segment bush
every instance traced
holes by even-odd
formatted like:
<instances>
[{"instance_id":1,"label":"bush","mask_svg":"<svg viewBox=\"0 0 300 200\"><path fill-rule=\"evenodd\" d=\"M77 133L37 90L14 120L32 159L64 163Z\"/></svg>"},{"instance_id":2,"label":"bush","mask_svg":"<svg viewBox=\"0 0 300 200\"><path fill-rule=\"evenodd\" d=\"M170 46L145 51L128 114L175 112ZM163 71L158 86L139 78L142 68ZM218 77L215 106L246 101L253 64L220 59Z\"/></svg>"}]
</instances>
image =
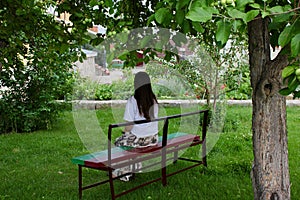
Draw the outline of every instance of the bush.
<instances>
[{"instance_id":1,"label":"bush","mask_svg":"<svg viewBox=\"0 0 300 200\"><path fill-rule=\"evenodd\" d=\"M177 69L178 68L174 69L172 67L165 64L161 64L156 62L151 62L146 65L146 70L148 74L152 77L152 83L154 93L156 94L158 98L166 99L181 99L194 98L195 96L194 88L194 84L190 84L187 79L186 76L181 75L186 73Z\"/></svg>"},{"instance_id":2,"label":"bush","mask_svg":"<svg viewBox=\"0 0 300 200\"><path fill-rule=\"evenodd\" d=\"M100 84L96 82L89 79L90 78L85 78L77 77L76 80L75 84L73 86L72 100L108 100L112 99L112 85L108 84Z\"/></svg>"},{"instance_id":3,"label":"bush","mask_svg":"<svg viewBox=\"0 0 300 200\"><path fill-rule=\"evenodd\" d=\"M112 99L116 100L125 100L129 98L134 92L134 76L131 71L131 69L127 70L123 70L123 78L119 80L114 81L112 84L112 89L113 95Z\"/></svg>"},{"instance_id":4,"label":"bush","mask_svg":"<svg viewBox=\"0 0 300 200\"><path fill-rule=\"evenodd\" d=\"M163 85L153 85L153 90L155 94L156 94L158 98L161 97L172 97L174 96L173 91L169 88Z\"/></svg>"},{"instance_id":5,"label":"bush","mask_svg":"<svg viewBox=\"0 0 300 200\"><path fill-rule=\"evenodd\" d=\"M98 100L111 100L112 98L112 85L108 84L98 84L96 88L95 95L95 99Z\"/></svg>"},{"instance_id":6,"label":"bush","mask_svg":"<svg viewBox=\"0 0 300 200\"><path fill-rule=\"evenodd\" d=\"M229 70L226 74L226 79L227 77L226 84L226 95L227 99L234 99L238 100L251 99L252 91L250 80L250 73L249 66L247 65L243 65L237 70Z\"/></svg>"},{"instance_id":7,"label":"bush","mask_svg":"<svg viewBox=\"0 0 300 200\"><path fill-rule=\"evenodd\" d=\"M63 97L68 92L69 86L67 87L67 82L72 80L72 74L63 70L50 74L42 70L33 70L29 68L27 69L15 69L14 73L16 78L14 79L2 76L2 80L8 88L0 91L0 133L17 132L30 132L41 129L47 129L51 127L52 122L54 122L61 111L66 108L62 105L54 101ZM23 76L19 75L23 73Z\"/></svg>"},{"instance_id":8,"label":"bush","mask_svg":"<svg viewBox=\"0 0 300 200\"><path fill-rule=\"evenodd\" d=\"M1 23L0 46L0 133L15 132L30 132L38 129L49 128L60 112L63 108L54 100L60 99L64 99L65 95L71 92L66 90L69 90L72 83L72 73L69 72L78 58L83 59L78 53L80 46L85 40L82 39L82 33L86 31L86 25L72 29L72 33L67 31L66 24L57 22L54 15L50 15L45 9L55 2L46 1L21 1L14 3L10 3L1 1L1 12L0 19ZM18 27L17 32L14 27ZM19 26L24 24L26 26Z\"/></svg>"}]
</instances>

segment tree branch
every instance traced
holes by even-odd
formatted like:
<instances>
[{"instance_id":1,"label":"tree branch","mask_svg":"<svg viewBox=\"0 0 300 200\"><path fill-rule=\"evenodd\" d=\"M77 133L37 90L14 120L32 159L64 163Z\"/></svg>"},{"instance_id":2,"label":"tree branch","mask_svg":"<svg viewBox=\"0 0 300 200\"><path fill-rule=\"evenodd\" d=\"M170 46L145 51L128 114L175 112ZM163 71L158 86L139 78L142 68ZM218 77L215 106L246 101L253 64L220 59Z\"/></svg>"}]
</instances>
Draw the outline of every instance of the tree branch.
<instances>
[{"instance_id":1,"label":"tree branch","mask_svg":"<svg viewBox=\"0 0 300 200\"><path fill-rule=\"evenodd\" d=\"M268 16L270 16L283 14L287 14L295 11L300 10L299 4L298 7L284 12L278 13L273 13ZM299 2L300 4L300 1Z\"/></svg>"},{"instance_id":2,"label":"tree branch","mask_svg":"<svg viewBox=\"0 0 300 200\"><path fill-rule=\"evenodd\" d=\"M287 14L295 11L300 10L300 5L298 5L298 7L284 12L276 13L269 14L268 16L274 16L283 14ZM256 20L262 18L262 17L260 14L259 16L253 19L254 20ZM299 0L299 4L300 2L300 0Z\"/></svg>"},{"instance_id":3,"label":"tree branch","mask_svg":"<svg viewBox=\"0 0 300 200\"><path fill-rule=\"evenodd\" d=\"M295 58L290 61L289 64L290 65L294 64L296 62L300 61L300 56L299 56Z\"/></svg>"}]
</instances>

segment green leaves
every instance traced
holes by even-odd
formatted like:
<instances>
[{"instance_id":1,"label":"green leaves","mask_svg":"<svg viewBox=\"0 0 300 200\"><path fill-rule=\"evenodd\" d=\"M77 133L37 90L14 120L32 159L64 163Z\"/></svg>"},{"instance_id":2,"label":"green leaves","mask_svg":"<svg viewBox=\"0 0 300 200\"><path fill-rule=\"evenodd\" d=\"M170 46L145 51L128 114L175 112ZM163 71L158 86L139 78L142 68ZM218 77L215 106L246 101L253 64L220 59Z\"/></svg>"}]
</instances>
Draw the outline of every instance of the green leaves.
<instances>
[{"instance_id":1,"label":"green leaves","mask_svg":"<svg viewBox=\"0 0 300 200\"><path fill-rule=\"evenodd\" d=\"M217 42L220 42L222 46L227 42L229 37L231 28L231 24L230 23L223 20L219 20L217 23L217 27L216 38Z\"/></svg>"},{"instance_id":2,"label":"green leaves","mask_svg":"<svg viewBox=\"0 0 300 200\"><path fill-rule=\"evenodd\" d=\"M181 1L177 1L176 8L176 10L180 10L181 9L189 4L190 0L179 0Z\"/></svg>"},{"instance_id":3,"label":"green leaves","mask_svg":"<svg viewBox=\"0 0 300 200\"><path fill-rule=\"evenodd\" d=\"M169 9L165 8L160 8L155 14L155 20L160 24L168 25L170 22L172 17Z\"/></svg>"},{"instance_id":4,"label":"green leaves","mask_svg":"<svg viewBox=\"0 0 300 200\"><path fill-rule=\"evenodd\" d=\"M24 9L20 8L16 10L16 14L17 16L21 16L27 13L26 12Z\"/></svg>"},{"instance_id":5,"label":"green leaves","mask_svg":"<svg viewBox=\"0 0 300 200\"><path fill-rule=\"evenodd\" d=\"M259 12L259 10L252 10L246 13L246 18L244 20L246 23L251 21L256 17L258 16Z\"/></svg>"},{"instance_id":6,"label":"green leaves","mask_svg":"<svg viewBox=\"0 0 300 200\"><path fill-rule=\"evenodd\" d=\"M184 15L185 15L184 11L180 10L177 10L175 15L175 19L178 24L182 24L184 19Z\"/></svg>"},{"instance_id":7,"label":"green leaves","mask_svg":"<svg viewBox=\"0 0 300 200\"><path fill-rule=\"evenodd\" d=\"M188 40L186 36L186 35L183 34L179 32L177 32L176 35L172 36L174 37L172 38L176 45L181 46L182 44L186 44Z\"/></svg>"},{"instance_id":8,"label":"green leaves","mask_svg":"<svg viewBox=\"0 0 300 200\"><path fill-rule=\"evenodd\" d=\"M153 36L152 35L148 35L144 37L143 38L140 42L140 46L141 48L145 48L153 38Z\"/></svg>"},{"instance_id":9,"label":"green leaves","mask_svg":"<svg viewBox=\"0 0 300 200\"><path fill-rule=\"evenodd\" d=\"M287 66L282 72L282 78L284 79L288 77L294 73L295 71L295 66Z\"/></svg>"},{"instance_id":10,"label":"green leaves","mask_svg":"<svg viewBox=\"0 0 300 200\"><path fill-rule=\"evenodd\" d=\"M297 35L292 38L291 43L291 52L293 57L297 57L300 53L300 33L297 34Z\"/></svg>"},{"instance_id":11,"label":"green leaves","mask_svg":"<svg viewBox=\"0 0 300 200\"><path fill-rule=\"evenodd\" d=\"M279 91L280 94L286 96L290 94L295 91L299 84L300 83L295 74L294 74L290 76L288 83L288 87L284 88Z\"/></svg>"},{"instance_id":12,"label":"green leaves","mask_svg":"<svg viewBox=\"0 0 300 200\"><path fill-rule=\"evenodd\" d=\"M158 23L162 24L163 20L164 20L165 16L169 14L169 12L167 8L160 8L155 14L155 19Z\"/></svg>"},{"instance_id":13,"label":"green leaves","mask_svg":"<svg viewBox=\"0 0 300 200\"><path fill-rule=\"evenodd\" d=\"M246 5L250 3L254 3L254 0L236 0L236 4L237 8L242 9L242 10L245 9Z\"/></svg>"},{"instance_id":14,"label":"green leaves","mask_svg":"<svg viewBox=\"0 0 300 200\"><path fill-rule=\"evenodd\" d=\"M207 22L207 21L212 19L212 13L208 11L203 8L200 7L196 8L198 7L193 7L193 9L192 7L188 13L187 12L186 18L192 20L190 21L203 22Z\"/></svg>"},{"instance_id":15,"label":"green leaves","mask_svg":"<svg viewBox=\"0 0 300 200\"><path fill-rule=\"evenodd\" d=\"M269 9L270 13L282 13L284 10L282 6L276 6L274 7L273 7Z\"/></svg>"},{"instance_id":16,"label":"green leaves","mask_svg":"<svg viewBox=\"0 0 300 200\"><path fill-rule=\"evenodd\" d=\"M293 65L289 66L287 66L282 72L282 79L283 77L285 83L286 79L288 82L287 87L284 88L279 91L280 94L286 96L292 93L298 92L296 91L295 91L300 84L300 74L299 76L300 71L299 66Z\"/></svg>"},{"instance_id":17,"label":"green leaves","mask_svg":"<svg viewBox=\"0 0 300 200\"><path fill-rule=\"evenodd\" d=\"M245 13L240 11L236 9L233 9L228 11L228 15L233 18L238 18L243 19L244 22L247 20L244 20L246 18L246 14Z\"/></svg>"},{"instance_id":18,"label":"green leaves","mask_svg":"<svg viewBox=\"0 0 300 200\"><path fill-rule=\"evenodd\" d=\"M239 31L239 29L242 25L246 25L250 21L254 19L258 16L260 7L259 4L255 4L253 0L238 0L233 4L222 6L225 10L217 10L215 6L210 7L206 5L205 1L193 1L190 5L189 10L185 17L193 22L198 22L201 26L201 23L208 23L211 19L217 26L216 33L215 37L218 44L221 48L225 45L228 40L231 33L232 27L234 31ZM247 12L244 11L247 4L253 4L255 8ZM203 27L195 25L194 29L201 33L203 32ZM224 18L223 14L228 16L231 18Z\"/></svg>"},{"instance_id":19,"label":"green leaves","mask_svg":"<svg viewBox=\"0 0 300 200\"><path fill-rule=\"evenodd\" d=\"M89 5L92 7L96 6L97 4L98 6L98 1L96 0L90 0Z\"/></svg>"},{"instance_id":20,"label":"green leaves","mask_svg":"<svg viewBox=\"0 0 300 200\"><path fill-rule=\"evenodd\" d=\"M246 13L240 11L236 9L232 9L228 11L228 15L233 18L236 19L242 19L245 24L254 19L259 13L259 11L257 10L252 10Z\"/></svg>"},{"instance_id":21,"label":"green leaves","mask_svg":"<svg viewBox=\"0 0 300 200\"><path fill-rule=\"evenodd\" d=\"M204 32L204 28L202 27L200 23L196 22L192 22L193 28L199 33L203 33Z\"/></svg>"},{"instance_id":22,"label":"green leaves","mask_svg":"<svg viewBox=\"0 0 300 200\"><path fill-rule=\"evenodd\" d=\"M214 14L218 14L219 12L218 10L212 7L208 7L205 5L205 1L195 1L190 5L188 13L186 14L186 18L192 21L197 22L206 22L212 19L212 15Z\"/></svg>"},{"instance_id":23,"label":"green leaves","mask_svg":"<svg viewBox=\"0 0 300 200\"><path fill-rule=\"evenodd\" d=\"M299 16L292 25L288 26L286 26L279 36L278 40L278 44L282 47L286 46L287 44L291 43L291 56L293 57L297 57L300 53L300 20Z\"/></svg>"},{"instance_id":24,"label":"green leaves","mask_svg":"<svg viewBox=\"0 0 300 200\"><path fill-rule=\"evenodd\" d=\"M287 26L281 33L279 36L278 41L279 45L282 47L286 46L286 44L288 44L291 39L291 35L293 27L291 26Z\"/></svg>"}]
</instances>

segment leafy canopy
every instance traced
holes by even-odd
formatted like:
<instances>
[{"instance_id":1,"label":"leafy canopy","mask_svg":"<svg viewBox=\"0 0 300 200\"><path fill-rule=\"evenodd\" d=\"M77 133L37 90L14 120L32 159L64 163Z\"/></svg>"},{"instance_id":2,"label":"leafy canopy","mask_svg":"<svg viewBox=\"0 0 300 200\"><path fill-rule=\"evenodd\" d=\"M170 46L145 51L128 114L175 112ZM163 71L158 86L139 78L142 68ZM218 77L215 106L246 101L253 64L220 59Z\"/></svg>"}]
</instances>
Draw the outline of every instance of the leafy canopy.
<instances>
[{"instance_id":1,"label":"leafy canopy","mask_svg":"<svg viewBox=\"0 0 300 200\"><path fill-rule=\"evenodd\" d=\"M219 1L209 0L198 0L192 1L188 0L178 1L165 0L163 6L157 8L153 21L158 25L171 28L174 27L182 32L194 35L207 35L206 27L216 26L214 36L209 38L211 43L216 43L220 48L224 47L232 34L240 35L245 34L248 22L261 18L270 18L269 28L270 38L270 43L273 49L280 46L283 50L282 53L289 54L290 66L285 69L283 75L284 80L288 82L288 86L280 91L280 94L287 95L293 92L295 97L300 97L300 91L296 90L300 83L300 77L295 74L299 68L300 42L300 4L296 1L262 0L261 1L247 0L223 0ZM175 13L175 16L170 20L161 21L160 18L167 19L166 16L170 13ZM157 13L161 13L158 19Z\"/></svg>"},{"instance_id":2,"label":"leafy canopy","mask_svg":"<svg viewBox=\"0 0 300 200\"><path fill-rule=\"evenodd\" d=\"M279 46L283 49L282 53L288 54L290 58L290 65L283 72L283 77L289 84L280 92L285 95L295 92L296 96L300 96L296 89L300 82L300 78L298 74L300 47L300 23L299 6L297 0L223 0L219 1L213 0L160 0L146 1L140 0L136 1L126 0L119 1L113 0L64 0L60 1L50 0L43 1L39 0L8 0L0 2L0 21L1 25L0 38L0 60L1 78L0 83L1 89L1 131L18 130L32 131L41 124L47 125L48 118L54 113L50 102L66 92L66 85L71 75L68 70L78 58L77 52L81 45L89 42L93 45L100 44L106 37L121 33L120 42L127 42L129 37L128 30L140 27L162 27L178 31L191 36L202 36L206 43L215 43L219 48L223 48L233 34L242 37L246 31L247 23L258 18L270 18L269 30L271 47ZM107 36L99 35L91 39L86 33L87 28L92 27L95 24L100 24L107 28ZM47 10L51 5L54 6L56 16L66 12L70 14L71 23L60 22L52 14L48 14ZM131 62L136 61L136 54L131 52L124 56ZM156 46L158 51L162 51L161 47L166 40L162 39ZM154 56L151 49L144 49L148 56ZM142 44L147 47L148 38L144 38ZM170 54L166 52L166 59L170 59ZM43 121L35 123L37 118ZM146 55L145 60L150 60Z\"/></svg>"},{"instance_id":3,"label":"leafy canopy","mask_svg":"<svg viewBox=\"0 0 300 200\"><path fill-rule=\"evenodd\" d=\"M288 80L288 87L281 91L282 94L287 95L295 91L300 82L295 73L299 67L300 43L300 9L297 0L213 0L174 0L138 1L133 2L129 0L118 1L106 0L101 1L91 0L89 5L94 6L94 16L91 20L108 28L108 33L120 33L126 29L148 26L156 26L179 31L182 33L197 37L200 35L206 43L216 44L220 48L224 47L232 35L237 35L236 39L244 39L247 30L247 26L250 21L260 18L270 18L269 28L270 38L270 43L273 49L280 46L283 50L282 53L288 54L290 59L290 65L294 66L294 72L288 77L282 77ZM104 38L93 39L94 44L99 44ZM295 95L299 96L300 94L296 92ZM128 58L135 59L129 56Z\"/></svg>"}]
</instances>

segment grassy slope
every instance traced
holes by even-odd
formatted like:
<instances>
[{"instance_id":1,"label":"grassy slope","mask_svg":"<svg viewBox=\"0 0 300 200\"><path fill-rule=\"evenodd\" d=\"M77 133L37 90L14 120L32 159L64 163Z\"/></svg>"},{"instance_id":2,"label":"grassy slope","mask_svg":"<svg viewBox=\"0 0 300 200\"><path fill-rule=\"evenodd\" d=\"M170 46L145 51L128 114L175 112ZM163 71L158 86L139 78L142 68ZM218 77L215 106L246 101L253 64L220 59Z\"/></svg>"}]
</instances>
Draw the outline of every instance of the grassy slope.
<instances>
[{"instance_id":1,"label":"grassy slope","mask_svg":"<svg viewBox=\"0 0 300 200\"><path fill-rule=\"evenodd\" d=\"M86 149L83 145L74 126L72 114L66 112L66 116L61 118L58 124L49 131L40 131L28 134L18 134L0 135L0 175L1 179L0 188L0 199L77 199L77 167L71 163L70 158L86 153ZM119 199L200 199L253 199L250 175L252 157L251 130L251 107L228 107L224 131L214 148L208 155L208 168L199 167L179 174L168 179L169 185L163 188L160 183L155 183ZM299 114L300 108L288 108L289 153L292 199L298 199L300 188L299 171L300 147L300 141L299 126L300 118ZM110 195L108 185L84 191L84 199L109 199ZM116 189L120 191L144 180L159 176L159 171L138 175L135 181L128 183L116 182ZM93 170L84 170L85 176L84 181L90 181L106 177L105 173L97 172ZM105 126L113 120L112 113L100 111L98 117L101 125ZM168 114L178 112L174 107L166 110ZM175 167L180 167L186 165L180 161L176 166L170 166L170 170Z\"/></svg>"}]
</instances>

